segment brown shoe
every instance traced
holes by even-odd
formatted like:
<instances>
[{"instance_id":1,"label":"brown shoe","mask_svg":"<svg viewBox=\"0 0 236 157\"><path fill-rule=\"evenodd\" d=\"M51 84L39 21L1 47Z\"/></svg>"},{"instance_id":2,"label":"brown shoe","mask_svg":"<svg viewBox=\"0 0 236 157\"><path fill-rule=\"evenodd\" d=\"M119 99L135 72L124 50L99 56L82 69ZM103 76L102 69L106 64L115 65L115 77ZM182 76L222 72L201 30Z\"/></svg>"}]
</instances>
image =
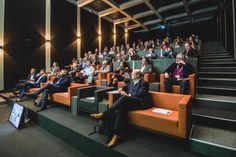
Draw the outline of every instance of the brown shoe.
<instances>
[{"instance_id":1,"label":"brown shoe","mask_svg":"<svg viewBox=\"0 0 236 157\"><path fill-rule=\"evenodd\" d=\"M22 99L21 98L17 98L16 101L17 102L21 102Z\"/></svg>"},{"instance_id":2,"label":"brown shoe","mask_svg":"<svg viewBox=\"0 0 236 157\"><path fill-rule=\"evenodd\" d=\"M120 138L121 137L117 135L113 135L113 136L109 142L108 142L107 146L110 148L115 146L115 144L116 146Z\"/></svg>"},{"instance_id":3,"label":"brown shoe","mask_svg":"<svg viewBox=\"0 0 236 157\"><path fill-rule=\"evenodd\" d=\"M8 98L14 98L18 96L16 94L12 94L8 96L10 97Z\"/></svg>"},{"instance_id":4,"label":"brown shoe","mask_svg":"<svg viewBox=\"0 0 236 157\"><path fill-rule=\"evenodd\" d=\"M100 113L96 114L91 114L91 118L92 117L97 120L101 120L103 117L103 113Z\"/></svg>"}]
</instances>

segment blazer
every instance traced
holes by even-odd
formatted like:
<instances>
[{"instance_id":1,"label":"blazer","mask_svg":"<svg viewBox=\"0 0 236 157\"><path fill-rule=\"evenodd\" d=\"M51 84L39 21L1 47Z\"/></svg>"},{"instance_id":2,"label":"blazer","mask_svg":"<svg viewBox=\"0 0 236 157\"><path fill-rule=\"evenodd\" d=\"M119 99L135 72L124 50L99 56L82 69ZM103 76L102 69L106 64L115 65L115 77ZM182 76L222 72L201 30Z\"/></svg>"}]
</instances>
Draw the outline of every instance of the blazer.
<instances>
[{"instance_id":1,"label":"blazer","mask_svg":"<svg viewBox=\"0 0 236 157\"><path fill-rule=\"evenodd\" d=\"M187 63L184 65L183 66L183 73L184 77L183 75L184 78L188 78L190 74L194 73L193 72L193 68L191 64ZM173 74L177 66L177 63L172 63L165 71L165 73L172 74Z\"/></svg>"},{"instance_id":2,"label":"blazer","mask_svg":"<svg viewBox=\"0 0 236 157\"><path fill-rule=\"evenodd\" d=\"M151 53L150 52L146 52L145 55L146 58L152 59L156 59L158 57L156 53L155 52Z\"/></svg>"},{"instance_id":3,"label":"blazer","mask_svg":"<svg viewBox=\"0 0 236 157\"><path fill-rule=\"evenodd\" d=\"M36 74L29 74L27 77L27 81L30 81L31 76L33 75L34 82L36 78ZM31 79L31 81L32 81L32 80Z\"/></svg>"},{"instance_id":4,"label":"blazer","mask_svg":"<svg viewBox=\"0 0 236 157\"><path fill-rule=\"evenodd\" d=\"M131 95L131 97L135 97L141 99L139 100L147 101L148 99L148 94L149 86L147 82L146 82L142 79L140 79L139 82L134 85L134 83L135 82L131 81L123 87L123 89L126 93Z\"/></svg>"},{"instance_id":5,"label":"blazer","mask_svg":"<svg viewBox=\"0 0 236 157\"><path fill-rule=\"evenodd\" d=\"M148 73L152 73L153 70L151 65L149 64L147 64L142 72L142 74ZM142 67L141 66L141 68L142 68Z\"/></svg>"},{"instance_id":6,"label":"blazer","mask_svg":"<svg viewBox=\"0 0 236 157\"><path fill-rule=\"evenodd\" d=\"M55 85L59 86L62 90L66 90L70 85L71 79L68 75L60 77L56 78L53 82L53 85Z\"/></svg>"},{"instance_id":7,"label":"blazer","mask_svg":"<svg viewBox=\"0 0 236 157\"><path fill-rule=\"evenodd\" d=\"M47 82L47 75L43 74L43 76L41 75L38 77L37 78L35 84L35 85L40 86L41 83L43 82ZM42 77L41 78L41 76L42 76Z\"/></svg>"},{"instance_id":8,"label":"blazer","mask_svg":"<svg viewBox=\"0 0 236 157\"><path fill-rule=\"evenodd\" d=\"M186 58L197 57L197 51L192 48L191 49L188 53L186 50L183 52L183 54Z\"/></svg>"}]
</instances>

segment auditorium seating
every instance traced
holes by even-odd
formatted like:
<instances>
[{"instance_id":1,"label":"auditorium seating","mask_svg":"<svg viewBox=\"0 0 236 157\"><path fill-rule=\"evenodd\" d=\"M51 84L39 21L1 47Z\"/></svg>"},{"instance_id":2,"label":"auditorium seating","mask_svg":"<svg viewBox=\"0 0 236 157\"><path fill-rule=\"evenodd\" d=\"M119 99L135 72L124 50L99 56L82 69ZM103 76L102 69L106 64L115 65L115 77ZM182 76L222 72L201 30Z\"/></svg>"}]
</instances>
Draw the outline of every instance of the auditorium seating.
<instances>
[{"instance_id":1,"label":"auditorium seating","mask_svg":"<svg viewBox=\"0 0 236 157\"><path fill-rule=\"evenodd\" d=\"M77 89L83 87L90 86L87 84L71 83L70 87L68 87L68 91L66 92L54 93L49 95L49 100L68 106L70 106L71 101L71 97L77 95ZM33 88L28 91L31 93L32 93L38 90L40 88ZM42 83L41 86L42 87L47 83Z\"/></svg>"},{"instance_id":2,"label":"auditorium seating","mask_svg":"<svg viewBox=\"0 0 236 157\"><path fill-rule=\"evenodd\" d=\"M190 129L191 111L191 96L189 95L171 94L167 93L155 92L151 92L150 90L149 95L150 95L153 107L149 109L144 110L140 110L130 111L128 114L129 121L132 125L148 130L152 132L162 133L168 135L180 138L184 138L188 137L189 129ZM109 106L110 106L118 99L120 95L119 94L115 94L109 93ZM171 113L167 115L153 112L152 110L157 108L166 109L170 111Z\"/></svg>"},{"instance_id":3,"label":"auditorium seating","mask_svg":"<svg viewBox=\"0 0 236 157\"><path fill-rule=\"evenodd\" d=\"M98 113L99 106L99 102L103 101L103 99L108 99L108 97L107 92L115 89L113 87L97 86L89 86L91 87L78 88L78 93L77 97L78 101L78 111L84 111L90 113Z\"/></svg>"},{"instance_id":4,"label":"auditorium seating","mask_svg":"<svg viewBox=\"0 0 236 157\"><path fill-rule=\"evenodd\" d=\"M195 99L196 91L196 74L193 74L189 75L189 93L193 99L194 97ZM165 92L165 87L164 83L165 79L164 74L161 74L160 77L160 92ZM173 85L172 88L172 92L175 93L180 93L180 86L178 85Z\"/></svg>"}]
</instances>

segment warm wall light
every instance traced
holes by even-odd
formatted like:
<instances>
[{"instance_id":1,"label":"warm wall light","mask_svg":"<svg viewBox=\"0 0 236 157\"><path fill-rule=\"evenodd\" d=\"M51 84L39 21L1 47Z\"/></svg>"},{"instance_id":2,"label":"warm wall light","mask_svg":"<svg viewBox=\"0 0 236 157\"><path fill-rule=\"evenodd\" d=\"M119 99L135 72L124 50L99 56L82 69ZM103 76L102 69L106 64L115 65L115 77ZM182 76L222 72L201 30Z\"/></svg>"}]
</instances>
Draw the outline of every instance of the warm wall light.
<instances>
[{"instance_id":1,"label":"warm wall light","mask_svg":"<svg viewBox=\"0 0 236 157\"><path fill-rule=\"evenodd\" d=\"M50 44L51 46L50 41L48 41L44 44L46 45L46 49L50 48Z\"/></svg>"},{"instance_id":2,"label":"warm wall light","mask_svg":"<svg viewBox=\"0 0 236 157\"><path fill-rule=\"evenodd\" d=\"M51 39L50 35L48 34L47 33L45 37L46 41L50 41Z\"/></svg>"}]
</instances>

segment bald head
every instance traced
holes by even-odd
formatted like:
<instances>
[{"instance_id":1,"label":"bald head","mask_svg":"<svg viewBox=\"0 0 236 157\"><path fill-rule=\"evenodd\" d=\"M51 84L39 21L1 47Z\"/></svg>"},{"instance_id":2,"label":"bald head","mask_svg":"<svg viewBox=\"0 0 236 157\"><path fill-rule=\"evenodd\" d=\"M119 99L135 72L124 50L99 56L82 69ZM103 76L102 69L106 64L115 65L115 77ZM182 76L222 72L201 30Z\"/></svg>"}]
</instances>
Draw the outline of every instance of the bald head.
<instances>
[{"instance_id":1,"label":"bald head","mask_svg":"<svg viewBox=\"0 0 236 157\"><path fill-rule=\"evenodd\" d=\"M141 70L139 69L135 69L133 70L131 76L132 74L132 80L136 80L141 78Z\"/></svg>"}]
</instances>

